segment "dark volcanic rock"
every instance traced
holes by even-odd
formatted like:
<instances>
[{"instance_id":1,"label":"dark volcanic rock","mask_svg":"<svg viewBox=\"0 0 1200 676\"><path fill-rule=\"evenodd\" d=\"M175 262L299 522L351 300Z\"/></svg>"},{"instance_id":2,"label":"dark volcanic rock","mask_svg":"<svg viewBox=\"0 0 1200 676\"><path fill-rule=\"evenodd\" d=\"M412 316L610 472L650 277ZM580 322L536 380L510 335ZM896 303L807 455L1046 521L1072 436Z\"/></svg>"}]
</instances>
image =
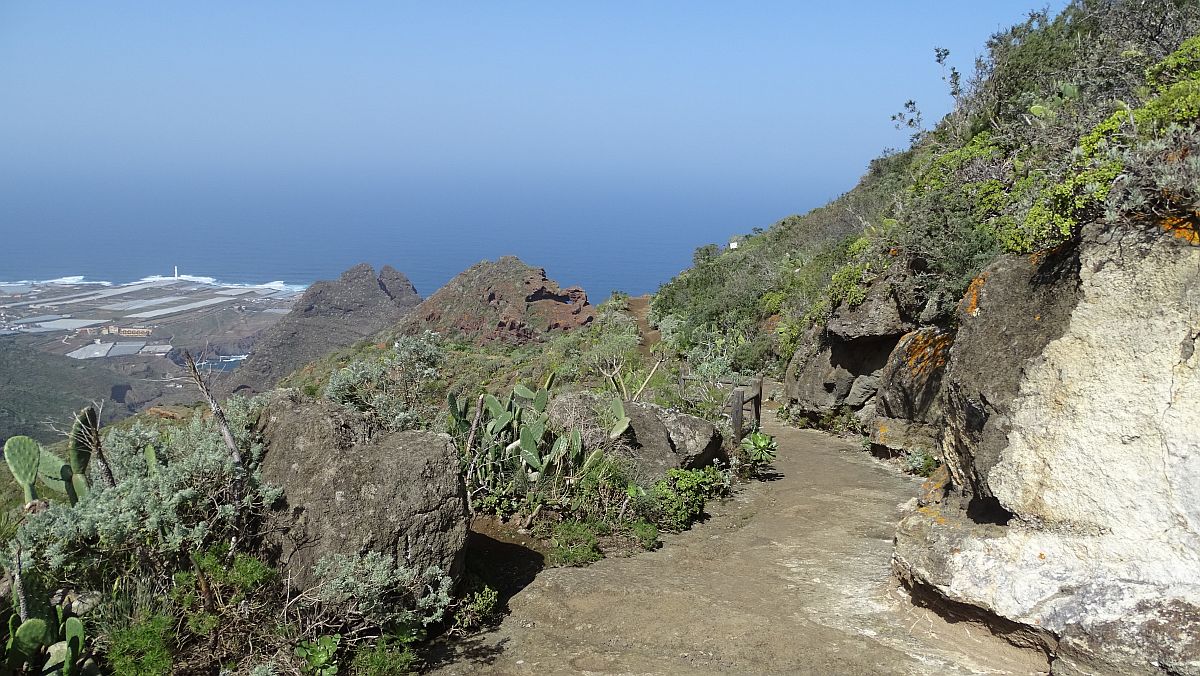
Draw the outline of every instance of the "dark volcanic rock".
<instances>
[{"instance_id":1,"label":"dark volcanic rock","mask_svg":"<svg viewBox=\"0 0 1200 676\"><path fill-rule=\"evenodd\" d=\"M876 447L890 451L913 451L920 449L928 453L935 453L938 446L938 424L942 413L938 403L943 376L955 335L947 330L935 327L927 327L905 335L896 346L879 376L879 384L875 406L875 416L871 429L871 441Z\"/></svg>"},{"instance_id":2,"label":"dark volcanic rock","mask_svg":"<svg viewBox=\"0 0 1200 676\"><path fill-rule=\"evenodd\" d=\"M297 301L293 309L258 340L248 358L220 384L228 391L264 392L275 386L279 380L301 367L335 350L349 346L394 325L421 300L406 276L386 265L377 277L370 265L364 263L347 270L338 280L316 282Z\"/></svg>"},{"instance_id":3,"label":"dark volcanic rock","mask_svg":"<svg viewBox=\"0 0 1200 676\"><path fill-rule=\"evenodd\" d=\"M889 335L858 338L852 342L844 340L833 334L814 326L805 337L801 347L790 362L785 377L785 392L798 409L814 418L842 407L861 410L874 397L880 371L884 368L898 337Z\"/></svg>"},{"instance_id":4,"label":"dark volcanic rock","mask_svg":"<svg viewBox=\"0 0 1200 676\"><path fill-rule=\"evenodd\" d=\"M307 589L317 583L312 568L326 554L363 554L373 550L395 557L397 561L421 570L436 565L456 580L460 578L468 523L464 484L458 471L457 454L448 436L422 431L409 431L364 438L365 426L355 414L323 401L304 401L291 390L275 391L258 425L266 448L262 469L263 480L285 489L284 506L272 515L271 531L282 564L296 589Z\"/></svg>"},{"instance_id":5,"label":"dark volcanic rock","mask_svg":"<svg viewBox=\"0 0 1200 676\"><path fill-rule=\"evenodd\" d=\"M1173 232L1171 222L1140 221L1086 226L1078 239L1055 251L1001 259L976 280L959 307L960 327L943 380L943 454L951 483L935 482L897 528L893 564L898 576L919 596L988 617L1041 643L1055 674L1200 674L1200 406L1200 338L1200 248Z\"/></svg>"},{"instance_id":6,"label":"dark volcanic rock","mask_svg":"<svg viewBox=\"0 0 1200 676\"><path fill-rule=\"evenodd\" d=\"M955 488L979 505L992 500L986 478L1008 442L1010 404L1017 394L1027 364L1040 354L1048 343L1062 334L1079 297L1079 259L1074 249L1034 262L1027 256L1005 256L981 273L969 288L958 309L960 326L944 377L945 381L940 403L945 419L942 448Z\"/></svg>"},{"instance_id":7,"label":"dark volcanic rock","mask_svg":"<svg viewBox=\"0 0 1200 676\"><path fill-rule=\"evenodd\" d=\"M534 268L511 256L506 256L494 261L484 261L461 273L419 305L400 325L401 332L414 333L430 330L447 335L459 336L480 344L494 341L520 343L536 341L551 333L567 331L590 323L594 318L593 307L589 304L586 293L578 287L562 289L539 268Z\"/></svg>"},{"instance_id":8,"label":"dark volcanic rock","mask_svg":"<svg viewBox=\"0 0 1200 676\"><path fill-rule=\"evenodd\" d=\"M882 336L899 336L915 328L915 324L908 318L900 301L895 295L891 277L885 277L870 284L863 302L853 307L843 305L837 308L827 323L826 328L830 333L844 341L852 341L864 338L876 338Z\"/></svg>"},{"instance_id":9,"label":"dark volcanic rock","mask_svg":"<svg viewBox=\"0 0 1200 676\"><path fill-rule=\"evenodd\" d=\"M669 469L696 469L712 463L722 451L722 436L711 423L696 417L668 410L656 405L637 402L625 402L626 415L631 419L629 434L634 444L631 454L632 460L641 472L648 476L662 475Z\"/></svg>"},{"instance_id":10,"label":"dark volcanic rock","mask_svg":"<svg viewBox=\"0 0 1200 676\"><path fill-rule=\"evenodd\" d=\"M844 303L836 308L825 325L812 327L800 342L801 346L789 362L785 377L785 393L798 411L814 420L843 408L853 411L863 424L869 424L875 415L875 396L881 381L881 373L900 337L916 328L913 317L916 308L899 296L897 283L903 272L890 271L870 284L863 303L850 307Z\"/></svg>"}]
</instances>

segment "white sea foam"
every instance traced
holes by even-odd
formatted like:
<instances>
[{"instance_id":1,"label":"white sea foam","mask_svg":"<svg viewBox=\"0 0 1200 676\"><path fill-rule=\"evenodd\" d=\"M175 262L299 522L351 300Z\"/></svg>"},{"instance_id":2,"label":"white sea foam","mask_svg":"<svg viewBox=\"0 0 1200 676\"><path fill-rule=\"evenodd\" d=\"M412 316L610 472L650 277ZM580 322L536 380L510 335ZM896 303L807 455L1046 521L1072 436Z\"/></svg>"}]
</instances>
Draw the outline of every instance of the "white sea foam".
<instances>
[{"instance_id":1,"label":"white sea foam","mask_svg":"<svg viewBox=\"0 0 1200 676\"><path fill-rule=\"evenodd\" d=\"M0 285L87 285L112 286L112 282L107 281L89 280L82 275L78 276L67 276L45 280L28 280L6 281L0 281Z\"/></svg>"},{"instance_id":2,"label":"white sea foam","mask_svg":"<svg viewBox=\"0 0 1200 676\"><path fill-rule=\"evenodd\" d=\"M90 285L106 287L119 286L130 286L138 284L173 281L177 280L226 288L270 289L279 292L301 293L308 285L287 283L280 280L262 283L222 282L213 277L183 274L177 277L168 275L151 275L135 281L116 284L110 281L88 279L82 275L65 276L46 280L32 280L0 281L0 286L10 285L14 286L21 285Z\"/></svg>"},{"instance_id":3,"label":"white sea foam","mask_svg":"<svg viewBox=\"0 0 1200 676\"><path fill-rule=\"evenodd\" d=\"M232 288L271 289L276 291L301 292L306 289L308 285L300 284L291 284L281 281L274 281L263 283L226 282L218 280L212 277L182 274L177 277L173 276L154 275L141 279L138 283L168 281L177 279L194 283Z\"/></svg>"}]
</instances>

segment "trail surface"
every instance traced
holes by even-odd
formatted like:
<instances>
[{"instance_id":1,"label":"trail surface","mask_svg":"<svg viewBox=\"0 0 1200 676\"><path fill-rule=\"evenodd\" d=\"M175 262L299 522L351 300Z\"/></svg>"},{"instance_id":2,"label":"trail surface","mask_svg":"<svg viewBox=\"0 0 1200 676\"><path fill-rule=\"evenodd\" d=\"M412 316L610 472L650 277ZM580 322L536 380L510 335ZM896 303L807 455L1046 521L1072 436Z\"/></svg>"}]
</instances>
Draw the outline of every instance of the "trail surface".
<instances>
[{"instance_id":1,"label":"trail surface","mask_svg":"<svg viewBox=\"0 0 1200 676\"><path fill-rule=\"evenodd\" d=\"M763 426L779 440L778 479L752 483L730 500L710 507L711 518L683 534L665 536L663 548L624 559L607 559L584 569L546 569L509 601L511 612L494 631L459 642L433 672L439 674L1030 674L1047 672L1044 658L1013 647L976 625L947 622L929 611L914 606L890 576L891 538L901 504L916 495L916 483L846 442L817 432L783 427L767 412Z\"/></svg>"}]
</instances>

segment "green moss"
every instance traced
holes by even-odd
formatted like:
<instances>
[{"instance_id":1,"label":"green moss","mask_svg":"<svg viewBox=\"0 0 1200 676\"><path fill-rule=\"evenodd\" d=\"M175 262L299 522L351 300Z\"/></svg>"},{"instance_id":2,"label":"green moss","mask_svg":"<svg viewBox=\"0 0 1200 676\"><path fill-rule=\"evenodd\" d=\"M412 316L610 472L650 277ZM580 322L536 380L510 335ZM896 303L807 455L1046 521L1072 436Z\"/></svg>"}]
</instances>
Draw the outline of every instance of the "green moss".
<instances>
[{"instance_id":1,"label":"green moss","mask_svg":"<svg viewBox=\"0 0 1200 676\"><path fill-rule=\"evenodd\" d=\"M569 520L560 523L555 527L551 541L550 561L553 565L564 566L583 566L603 558L594 529L587 523L575 520Z\"/></svg>"},{"instance_id":2,"label":"green moss","mask_svg":"<svg viewBox=\"0 0 1200 676\"><path fill-rule=\"evenodd\" d=\"M114 633L111 638L111 644L106 657L114 673L133 676L159 676L169 674L173 665L169 643L172 637L172 619L163 615L153 615Z\"/></svg>"}]
</instances>

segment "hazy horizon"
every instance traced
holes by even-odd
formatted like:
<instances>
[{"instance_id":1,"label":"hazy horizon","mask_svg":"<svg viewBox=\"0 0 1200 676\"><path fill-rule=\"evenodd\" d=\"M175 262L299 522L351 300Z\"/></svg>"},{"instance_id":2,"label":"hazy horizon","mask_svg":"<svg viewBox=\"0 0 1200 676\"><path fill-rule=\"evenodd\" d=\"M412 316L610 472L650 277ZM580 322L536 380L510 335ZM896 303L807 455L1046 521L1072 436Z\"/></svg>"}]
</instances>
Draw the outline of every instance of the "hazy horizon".
<instances>
[{"instance_id":1,"label":"hazy horizon","mask_svg":"<svg viewBox=\"0 0 1200 676\"><path fill-rule=\"evenodd\" d=\"M693 249L816 207L852 187L872 157L908 141L887 119L909 98L917 100L931 125L952 103L932 55L935 45L951 49L950 62L968 74L988 35L1023 18L1031 5L1007 1L981 4L931 2L915 7L870 2L808 8L796 3L721 4L670 2L653 4L441 3L429 6L375 2L350 6L279 2L166 5L147 2L6 4L0 11L0 90L6 93L0 136L0 221L9 235L0 280L43 279L72 275L122 282L179 269L225 281L311 283L362 261L406 272L424 296L476 261L514 253L565 285L581 284L596 298L617 287L635 293L648 292L689 264Z\"/></svg>"}]
</instances>

